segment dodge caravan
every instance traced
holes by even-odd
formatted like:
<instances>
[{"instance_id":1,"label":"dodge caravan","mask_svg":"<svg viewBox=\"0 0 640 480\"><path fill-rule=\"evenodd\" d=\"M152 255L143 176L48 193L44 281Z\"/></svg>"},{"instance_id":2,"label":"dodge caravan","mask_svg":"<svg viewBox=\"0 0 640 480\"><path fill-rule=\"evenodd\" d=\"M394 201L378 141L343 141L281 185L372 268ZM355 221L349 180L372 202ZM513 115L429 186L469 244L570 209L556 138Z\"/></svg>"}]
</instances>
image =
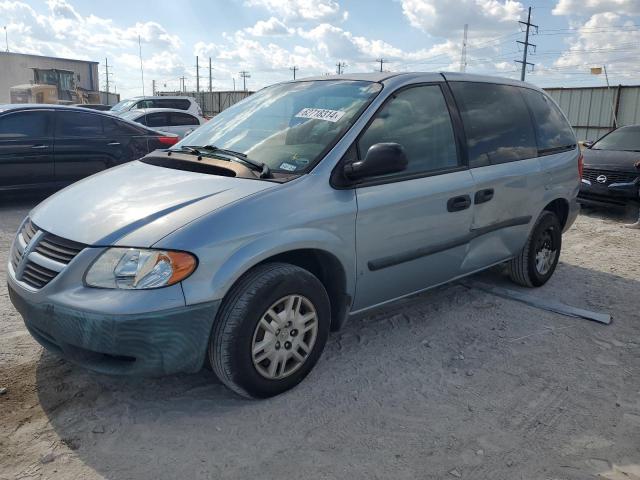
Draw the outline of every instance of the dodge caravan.
<instances>
[{"instance_id":1,"label":"dodge caravan","mask_svg":"<svg viewBox=\"0 0 640 480\"><path fill-rule=\"evenodd\" d=\"M272 85L226 110L174 146L78 182L35 207L21 225L11 249L8 268L8 293L33 337L46 348L89 369L112 374L155 375L197 371L207 362L223 383L240 394L256 398L274 396L298 384L317 363L331 331L340 329L350 316L504 262L514 282L533 288L544 284L554 272L560 254L562 234L576 219L581 159L573 131L557 106L544 92L528 84L505 79L448 73L384 73L315 78Z\"/></svg>"}]
</instances>

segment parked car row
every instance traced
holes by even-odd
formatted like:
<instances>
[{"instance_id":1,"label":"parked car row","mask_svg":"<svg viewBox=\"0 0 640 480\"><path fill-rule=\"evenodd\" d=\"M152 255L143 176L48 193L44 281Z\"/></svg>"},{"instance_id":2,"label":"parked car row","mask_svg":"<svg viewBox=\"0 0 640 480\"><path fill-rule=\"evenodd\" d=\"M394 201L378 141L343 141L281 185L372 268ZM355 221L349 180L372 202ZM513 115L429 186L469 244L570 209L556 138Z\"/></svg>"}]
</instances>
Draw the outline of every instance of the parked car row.
<instances>
[{"instance_id":1,"label":"parked car row","mask_svg":"<svg viewBox=\"0 0 640 480\"><path fill-rule=\"evenodd\" d=\"M59 188L107 168L140 158L156 149L167 148L175 144L180 139L176 134L159 132L143 125L100 112L81 108L53 105L19 105L0 105L0 190L39 188Z\"/></svg>"}]
</instances>

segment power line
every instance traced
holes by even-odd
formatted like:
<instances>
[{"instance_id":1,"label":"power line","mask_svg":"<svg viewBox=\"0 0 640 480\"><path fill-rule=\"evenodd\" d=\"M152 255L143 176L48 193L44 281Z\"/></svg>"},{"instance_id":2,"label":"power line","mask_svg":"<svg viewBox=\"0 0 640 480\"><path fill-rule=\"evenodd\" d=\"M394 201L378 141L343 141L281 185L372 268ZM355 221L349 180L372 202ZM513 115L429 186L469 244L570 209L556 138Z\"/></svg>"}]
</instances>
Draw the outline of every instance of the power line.
<instances>
[{"instance_id":1,"label":"power line","mask_svg":"<svg viewBox=\"0 0 640 480\"><path fill-rule=\"evenodd\" d=\"M530 6L528 9L528 15L527 22L518 21L518 23L526 26L525 37L525 42L518 40L517 43L524 45L523 56L522 62L517 60L516 59L516 63L520 63L522 65L521 72L521 81L525 80L527 65L531 65L532 69L536 65L527 61L527 57L529 52L529 48L530 46L534 47L535 52L536 45L529 42L530 32L530 28L533 27L538 31L538 26L531 23L531 12L532 8Z\"/></svg>"}]
</instances>

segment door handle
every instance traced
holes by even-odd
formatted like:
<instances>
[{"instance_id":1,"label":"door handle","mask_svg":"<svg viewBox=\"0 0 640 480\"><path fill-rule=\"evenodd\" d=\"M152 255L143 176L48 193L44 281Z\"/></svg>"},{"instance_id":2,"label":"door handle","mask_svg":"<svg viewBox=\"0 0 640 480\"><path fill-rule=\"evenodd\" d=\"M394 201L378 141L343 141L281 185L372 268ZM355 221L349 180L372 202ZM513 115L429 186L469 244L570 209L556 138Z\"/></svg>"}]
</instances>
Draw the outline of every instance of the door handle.
<instances>
[{"instance_id":1,"label":"door handle","mask_svg":"<svg viewBox=\"0 0 640 480\"><path fill-rule=\"evenodd\" d=\"M120 145L120 142L110 142L106 145L111 146L116 146Z\"/></svg>"},{"instance_id":2,"label":"door handle","mask_svg":"<svg viewBox=\"0 0 640 480\"><path fill-rule=\"evenodd\" d=\"M469 195L463 195L461 196L454 197L448 200L447 205L447 210L450 212L462 211L470 207L471 203L471 199Z\"/></svg>"},{"instance_id":3,"label":"door handle","mask_svg":"<svg viewBox=\"0 0 640 480\"><path fill-rule=\"evenodd\" d=\"M480 190L476 192L474 198L474 202L475 204L479 204L484 203L489 201L493 198L494 194L494 189L490 188L491 189L486 189Z\"/></svg>"},{"instance_id":4,"label":"door handle","mask_svg":"<svg viewBox=\"0 0 640 480\"><path fill-rule=\"evenodd\" d=\"M39 144L41 145L36 145L30 147L33 149L45 149L49 147L47 145Z\"/></svg>"}]
</instances>

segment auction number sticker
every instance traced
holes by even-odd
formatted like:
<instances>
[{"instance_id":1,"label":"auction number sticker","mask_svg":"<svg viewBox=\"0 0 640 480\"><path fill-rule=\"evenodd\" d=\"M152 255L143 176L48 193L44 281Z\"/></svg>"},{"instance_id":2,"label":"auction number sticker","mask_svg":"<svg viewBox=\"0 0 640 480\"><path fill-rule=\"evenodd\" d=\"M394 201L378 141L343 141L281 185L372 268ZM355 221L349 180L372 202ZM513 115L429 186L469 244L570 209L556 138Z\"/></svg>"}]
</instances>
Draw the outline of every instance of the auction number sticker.
<instances>
[{"instance_id":1,"label":"auction number sticker","mask_svg":"<svg viewBox=\"0 0 640 480\"><path fill-rule=\"evenodd\" d=\"M304 108L294 117L301 118L316 119L328 121L334 123L340 120L345 113L345 112L336 110L313 108Z\"/></svg>"}]
</instances>

